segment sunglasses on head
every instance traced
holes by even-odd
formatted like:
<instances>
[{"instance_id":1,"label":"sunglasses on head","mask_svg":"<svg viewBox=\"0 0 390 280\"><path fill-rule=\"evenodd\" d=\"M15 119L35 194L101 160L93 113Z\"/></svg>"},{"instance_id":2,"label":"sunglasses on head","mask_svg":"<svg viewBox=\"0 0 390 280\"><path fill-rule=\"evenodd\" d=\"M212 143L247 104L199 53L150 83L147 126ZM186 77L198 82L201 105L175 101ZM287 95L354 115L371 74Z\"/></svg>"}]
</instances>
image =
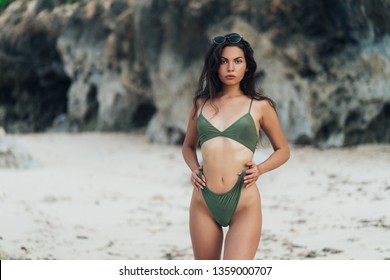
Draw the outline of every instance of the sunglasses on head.
<instances>
[{"instance_id":1,"label":"sunglasses on head","mask_svg":"<svg viewBox=\"0 0 390 280\"><path fill-rule=\"evenodd\" d=\"M217 36L213 38L213 42L217 44L221 44L225 42L227 40L232 43L237 43L241 41L243 37L237 34L233 34L235 35L223 36Z\"/></svg>"}]
</instances>

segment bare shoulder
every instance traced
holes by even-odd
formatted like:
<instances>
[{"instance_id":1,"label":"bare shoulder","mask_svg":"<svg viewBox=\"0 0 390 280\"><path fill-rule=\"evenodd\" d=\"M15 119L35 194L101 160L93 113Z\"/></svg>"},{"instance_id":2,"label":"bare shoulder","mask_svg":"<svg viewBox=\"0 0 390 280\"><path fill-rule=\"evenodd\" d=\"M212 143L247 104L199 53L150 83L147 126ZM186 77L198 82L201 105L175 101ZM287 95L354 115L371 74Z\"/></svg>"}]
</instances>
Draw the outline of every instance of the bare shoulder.
<instances>
[{"instance_id":1,"label":"bare shoulder","mask_svg":"<svg viewBox=\"0 0 390 280\"><path fill-rule=\"evenodd\" d=\"M266 99L261 99L263 100L253 100L252 109L252 113L255 118L261 127L262 126L263 126L265 120L271 117L272 118L277 115L275 109L270 101Z\"/></svg>"},{"instance_id":2,"label":"bare shoulder","mask_svg":"<svg viewBox=\"0 0 390 280\"><path fill-rule=\"evenodd\" d=\"M204 104L206 100L206 98L205 97L201 97L197 99L196 102L196 112L197 114L195 115L199 115L200 111L200 109ZM194 106L193 109L194 110L195 110Z\"/></svg>"},{"instance_id":3,"label":"bare shoulder","mask_svg":"<svg viewBox=\"0 0 390 280\"><path fill-rule=\"evenodd\" d=\"M203 105L206 100L206 98L205 97L201 97L196 100L196 104L197 108L199 108Z\"/></svg>"},{"instance_id":4,"label":"bare shoulder","mask_svg":"<svg viewBox=\"0 0 390 280\"><path fill-rule=\"evenodd\" d=\"M271 112L276 110L275 109L270 101L266 99L261 99L263 100L253 100L252 108L257 112L260 113L267 113L271 111Z\"/></svg>"}]
</instances>

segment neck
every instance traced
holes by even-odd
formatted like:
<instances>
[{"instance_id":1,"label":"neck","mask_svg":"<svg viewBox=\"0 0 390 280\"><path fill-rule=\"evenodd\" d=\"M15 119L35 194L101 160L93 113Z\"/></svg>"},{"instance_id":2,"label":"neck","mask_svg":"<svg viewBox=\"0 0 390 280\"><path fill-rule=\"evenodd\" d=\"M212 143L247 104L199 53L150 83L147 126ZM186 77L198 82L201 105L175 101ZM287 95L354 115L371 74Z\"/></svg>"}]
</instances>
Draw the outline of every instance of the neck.
<instances>
[{"instance_id":1,"label":"neck","mask_svg":"<svg viewBox=\"0 0 390 280\"><path fill-rule=\"evenodd\" d=\"M223 87L220 93L220 96L227 97L233 97L243 95L243 92L241 90L239 85L235 85L233 86L223 86Z\"/></svg>"}]
</instances>

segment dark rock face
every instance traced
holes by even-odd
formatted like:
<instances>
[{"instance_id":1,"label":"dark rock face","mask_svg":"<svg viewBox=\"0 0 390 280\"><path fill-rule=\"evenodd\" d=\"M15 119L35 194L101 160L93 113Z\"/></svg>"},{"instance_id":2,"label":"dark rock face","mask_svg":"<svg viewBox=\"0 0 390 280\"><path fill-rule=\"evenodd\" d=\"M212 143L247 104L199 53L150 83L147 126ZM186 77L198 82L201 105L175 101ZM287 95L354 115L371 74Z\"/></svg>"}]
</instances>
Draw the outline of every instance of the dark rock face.
<instances>
[{"instance_id":1,"label":"dark rock face","mask_svg":"<svg viewBox=\"0 0 390 280\"><path fill-rule=\"evenodd\" d=\"M189 0L150 0L146 1L102 0L84 1L70 6L48 7L45 0L15 1L0 16L0 25L3 31L0 36L0 122L9 132L44 131L65 116L69 131L97 130L118 130L127 131L146 126L149 138L153 141L169 143L181 143L184 137L191 101L211 37L233 31L241 34L252 44L258 64L258 83L277 104L281 124L289 141L326 147L375 142L390 142L390 35L390 2L386 0L330 0L324 1L259 0L255 1Z\"/></svg>"},{"instance_id":2,"label":"dark rock face","mask_svg":"<svg viewBox=\"0 0 390 280\"><path fill-rule=\"evenodd\" d=\"M26 4L14 3L8 10L1 15L0 54L0 126L4 126L8 132L22 132L43 131L50 125L55 117L66 112L66 96L70 81L64 71L60 56L55 47L56 43L58 30L56 26L48 24L55 16L47 13L44 6L33 3Z\"/></svg>"}]
</instances>

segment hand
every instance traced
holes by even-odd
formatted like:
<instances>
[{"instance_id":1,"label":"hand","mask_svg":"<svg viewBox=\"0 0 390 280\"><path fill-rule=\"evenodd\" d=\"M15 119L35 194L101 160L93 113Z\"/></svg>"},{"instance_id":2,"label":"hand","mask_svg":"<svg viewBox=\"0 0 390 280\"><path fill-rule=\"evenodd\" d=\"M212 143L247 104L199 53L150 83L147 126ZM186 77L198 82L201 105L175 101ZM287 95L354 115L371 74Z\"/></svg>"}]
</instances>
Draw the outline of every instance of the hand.
<instances>
[{"instance_id":1,"label":"hand","mask_svg":"<svg viewBox=\"0 0 390 280\"><path fill-rule=\"evenodd\" d=\"M206 179L204 175L202 173L202 178L199 178L198 174L200 170L203 170L203 166L199 166L198 168L192 171L191 180L191 182L194 187L196 191L198 191L204 188L205 185L206 187Z\"/></svg>"},{"instance_id":2,"label":"hand","mask_svg":"<svg viewBox=\"0 0 390 280\"><path fill-rule=\"evenodd\" d=\"M251 161L249 162L248 162L244 165L248 166L248 170L246 171L246 175L244 176L244 180L245 188L247 188L255 184L261 174L255 162Z\"/></svg>"}]
</instances>

